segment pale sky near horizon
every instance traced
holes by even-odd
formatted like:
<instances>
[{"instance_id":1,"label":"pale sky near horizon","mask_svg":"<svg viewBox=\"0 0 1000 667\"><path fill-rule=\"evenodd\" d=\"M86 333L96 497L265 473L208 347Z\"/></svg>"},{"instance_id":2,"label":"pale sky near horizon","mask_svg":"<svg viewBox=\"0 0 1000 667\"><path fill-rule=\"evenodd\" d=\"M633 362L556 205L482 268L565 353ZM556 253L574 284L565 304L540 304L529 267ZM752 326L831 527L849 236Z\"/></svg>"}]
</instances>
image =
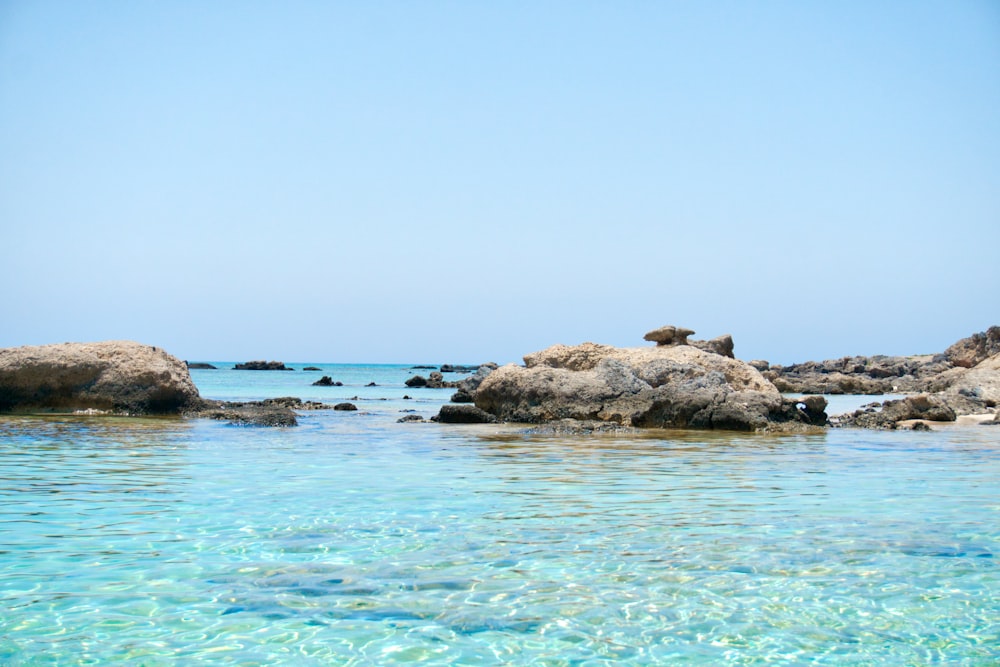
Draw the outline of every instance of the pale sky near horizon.
<instances>
[{"instance_id":1,"label":"pale sky near horizon","mask_svg":"<svg viewBox=\"0 0 1000 667\"><path fill-rule=\"evenodd\" d=\"M0 346L128 338L159 346L184 359L443 363L508 362L557 342L644 345L642 334L666 323L691 327L701 339L731 333L738 357L784 363L857 354L929 354L1000 321L1000 3L991 0L848 2L92 2L0 0L0 285Z\"/></svg>"}]
</instances>

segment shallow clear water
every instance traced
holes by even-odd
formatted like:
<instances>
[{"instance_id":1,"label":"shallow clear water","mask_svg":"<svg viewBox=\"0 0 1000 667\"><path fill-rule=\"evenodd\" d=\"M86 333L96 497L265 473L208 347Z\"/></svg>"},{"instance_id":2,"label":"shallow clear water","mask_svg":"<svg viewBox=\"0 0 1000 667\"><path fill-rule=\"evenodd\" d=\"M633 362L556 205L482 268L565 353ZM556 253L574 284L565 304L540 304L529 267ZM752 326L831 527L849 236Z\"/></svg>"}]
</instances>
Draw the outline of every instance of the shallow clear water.
<instances>
[{"instance_id":1,"label":"shallow clear water","mask_svg":"<svg viewBox=\"0 0 1000 667\"><path fill-rule=\"evenodd\" d=\"M666 664L992 665L1000 659L1000 428L982 427L923 433L834 430L820 436L776 436L657 431L640 437L532 438L511 427L396 424L401 409L431 414L451 391L406 389L406 367L393 367L321 400L352 398L369 380L381 385L359 400L360 412L304 412L296 429L254 429L210 421L68 417L0 418L0 664L274 665L499 664L575 665ZM194 375L204 395L221 398L295 395L315 399L303 373L252 373L252 391L226 372L200 371Z\"/></svg>"}]
</instances>

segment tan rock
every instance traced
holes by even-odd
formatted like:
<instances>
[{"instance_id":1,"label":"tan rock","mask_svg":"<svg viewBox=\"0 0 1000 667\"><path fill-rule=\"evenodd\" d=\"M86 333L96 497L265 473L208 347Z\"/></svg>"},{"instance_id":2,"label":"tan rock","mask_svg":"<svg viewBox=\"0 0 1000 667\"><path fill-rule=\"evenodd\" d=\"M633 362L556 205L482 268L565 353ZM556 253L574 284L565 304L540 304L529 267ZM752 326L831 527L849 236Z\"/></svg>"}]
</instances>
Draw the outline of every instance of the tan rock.
<instances>
[{"instance_id":1,"label":"tan rock","mask_svg":"<svg viewBox=\"0 0 1000 667\"><path fill-rule=\"evenodd\" d=\"M176 413L197 405L200 399L185 363L159 348L128 341L107 341L94 343L73 343L0 349L0 412L63 411L95 409L138 414Z\"/></svg>"}]
</instances>

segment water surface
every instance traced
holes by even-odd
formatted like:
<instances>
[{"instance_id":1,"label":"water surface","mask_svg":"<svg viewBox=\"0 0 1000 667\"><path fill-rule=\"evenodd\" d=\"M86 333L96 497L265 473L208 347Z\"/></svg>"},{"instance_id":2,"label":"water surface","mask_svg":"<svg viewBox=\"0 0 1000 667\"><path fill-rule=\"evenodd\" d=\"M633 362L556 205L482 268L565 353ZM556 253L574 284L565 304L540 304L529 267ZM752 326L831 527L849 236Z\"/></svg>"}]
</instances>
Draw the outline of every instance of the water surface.
<instances>
[{"instance_id":1,"label":"water surface","mask_svg":"<svg viewBox=\"0 0 1000 667\"><path fill-rule=\"evenodd\" d=\"M339 390L349 399L373 380L356 413L305 412L297 429L255 429L204 420L8 416L0 424L0 664L274 665L499 664L575 665L666 664L992 665L1000 660L1000 428L980 427L926 433L837 430L809 437L660 431L637 437L526 437L515 428L395 423L406 409L430 414L451 391L405 389L406 370L397 367ZM254 376L260 396L316 393L298 372ZM196 379L205 394L222 399L240 391L224 375Z\"/></svg>"}]
</instances>

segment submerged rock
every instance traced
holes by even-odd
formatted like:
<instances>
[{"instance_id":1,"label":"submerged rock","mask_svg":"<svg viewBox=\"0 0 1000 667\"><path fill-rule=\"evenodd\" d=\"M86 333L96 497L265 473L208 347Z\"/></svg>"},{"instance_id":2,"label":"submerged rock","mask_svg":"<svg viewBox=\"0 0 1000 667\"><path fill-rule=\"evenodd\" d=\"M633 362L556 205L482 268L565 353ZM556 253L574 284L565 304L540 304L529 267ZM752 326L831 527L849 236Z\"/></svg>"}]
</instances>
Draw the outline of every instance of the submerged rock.
<instances>
[{"instance_id":1,"label":"submerged rock","mask_svg":"<svg viewBox=\"0 0 1000 667\"><path fill-rule=\"evenodd\" d=\"M0 412L62 411L93 410L132 414L177 414L200 405L201 400L185 363L159 348L130 341L106 341L93 343L73 343L0 349Z\"/></svg>"}]
</instances>

